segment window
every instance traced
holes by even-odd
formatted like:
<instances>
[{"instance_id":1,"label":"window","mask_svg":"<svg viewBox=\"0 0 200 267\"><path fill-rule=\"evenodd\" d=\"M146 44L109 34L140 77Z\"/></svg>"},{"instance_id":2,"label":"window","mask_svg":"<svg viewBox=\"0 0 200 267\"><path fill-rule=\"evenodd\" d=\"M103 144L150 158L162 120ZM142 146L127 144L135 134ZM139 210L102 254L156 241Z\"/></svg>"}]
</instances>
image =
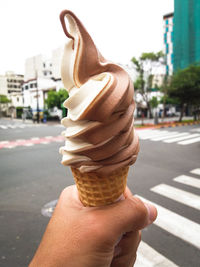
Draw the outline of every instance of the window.
<instances>
[{"instance_id":1,"label":"window","mask_svg":"<svg viewBox=\"0 0 200 267\"><path fill-rule=\"evenodd\" d=\"M168 18L165 22L167 26L169 23Z\"/></svg>"},{"instance_id":2,"label":"window","mask_svg":"<svg viewBox=\"0 0 200 267\"><path fill-rule=\"evenodd\" d=\"M44 69L46 66L44 62L43 65Z\"/></svg>"},{"instance_id":3,"label":"window","mask_svg":"<svg viewBox=\"0 0 200 267\"><path fill-rule=\"evenodd\" d=\"M17 102L19 102L19 97L17 97Z\"/></svg>"},{"instance_id":4,"label":"window","mask_svg":"<svg viewBox=\"0 0 200 267\"><path fill-rule=\"evenodd\" d=\"M26 90L29 88L27 84L25 87L25 91Z\"/></svg>"},{"instance_id":5,"label":"window","mask_svg":"<svg viewBox=\"0 0 200 267\"><path fill-rule=\"evenodd\" d=\"M47 74L46 70L45 72L44 70L44 76L48 75Z\"/></svg>"}]
</instances>

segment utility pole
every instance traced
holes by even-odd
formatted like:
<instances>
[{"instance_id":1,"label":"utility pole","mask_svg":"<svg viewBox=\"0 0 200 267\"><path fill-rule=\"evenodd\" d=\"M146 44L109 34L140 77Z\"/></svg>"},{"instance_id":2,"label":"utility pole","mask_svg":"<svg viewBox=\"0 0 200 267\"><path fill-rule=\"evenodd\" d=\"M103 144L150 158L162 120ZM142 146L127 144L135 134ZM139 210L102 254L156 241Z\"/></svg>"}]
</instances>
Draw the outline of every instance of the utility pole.
<instances>
[{"instance_id":1,"label":"utility pole","mask_svg":"<svg viewBox=\"0 0 200 267\"><path fill-rule=\"evenodd\" d=\"M36 86L36 94L37 108L36 113L37 123L39 123L39 99L37 98L39 98L38 83L38 72L36 66L36 59L34 56L34 64L35 72Z\"/></svg>"}]
</instances>

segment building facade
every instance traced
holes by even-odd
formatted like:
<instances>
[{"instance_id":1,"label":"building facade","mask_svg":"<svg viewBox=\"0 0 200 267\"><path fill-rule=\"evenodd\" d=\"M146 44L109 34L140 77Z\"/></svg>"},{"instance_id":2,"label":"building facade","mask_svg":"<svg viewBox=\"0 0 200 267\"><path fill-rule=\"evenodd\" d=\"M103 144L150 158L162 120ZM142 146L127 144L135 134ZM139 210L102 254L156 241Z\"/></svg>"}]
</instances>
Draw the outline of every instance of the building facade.
<instances>
[{"instance_id":1,"label":"building facade","mask_svg":"<svg viewBox=\"0 0 200 267\"><path fill-rule=\"evenodd\" d=\"M45 107L45 100L47 97L49 91L52 90L58 91L61 88L63 88L63 83L62 85L60 70L63 48L59 48L52 51L52 55L51 58L46 58L42 55L38 55L27 59L25 62L25 81L22 88L23 92L23 106L26 108L30 107L33 113L39 109L39 111L44 111Z\"/></svg>"},{"instance_id":2,"label":"building facade","mask_svg":"<svg viewBox=\"0 0 200 267\"><path fill-rule=\"evenodd\" d=\"M200 64L200 0L175 0L174 3L174 62L173 66L175 71L185 68L192 64Z\"/></svg>"},{"instance_id":3,"label":"building facade","mask_svg":"<svg viewBox=\"0 0 200 267\"><path fill-rule=\"evenodd\" d=\"M173 49L173 40L174 36L173 25L173 20L174 14L172 13L170 13L163 16L164 30L164 51L166 58L166 74L168 75L172 75L173 71L174 56Z\"/></svg>"},{"instance_id":4,"label":"building facade","mask_svg":"<svg viewBox=\"0 0 200 267\"><path fill-rule=\"evenodd\" d=\"M23 105L22 87L23 85L24 80L24 76L19 74L16 74L12 71L8 71L4 74L6 75L0 75L0 95L3 95L7 97L10 101L7 105L4 105L4 114L7 115L16 114L16 108L18 107L22 107Z\"/></svg>"}]
</instances>

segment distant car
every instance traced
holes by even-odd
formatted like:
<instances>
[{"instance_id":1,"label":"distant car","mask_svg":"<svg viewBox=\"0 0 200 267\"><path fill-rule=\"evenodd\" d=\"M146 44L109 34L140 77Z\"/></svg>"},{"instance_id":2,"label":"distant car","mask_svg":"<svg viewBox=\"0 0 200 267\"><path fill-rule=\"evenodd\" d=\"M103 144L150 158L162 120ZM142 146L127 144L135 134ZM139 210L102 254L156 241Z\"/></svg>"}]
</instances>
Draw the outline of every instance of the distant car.
<instances>
[{"instance_id":1,"label":"distant car","mask_svg":"<svg viewBox=\"0 0 200 267\"><path fill-rule=\"evenodd\" d=\"M49 115L54 118L61 120L62 118L62 110L57 108L58 107L54 107L54 108L47 110L49 111Z\"/></svg>"}]
</instances>

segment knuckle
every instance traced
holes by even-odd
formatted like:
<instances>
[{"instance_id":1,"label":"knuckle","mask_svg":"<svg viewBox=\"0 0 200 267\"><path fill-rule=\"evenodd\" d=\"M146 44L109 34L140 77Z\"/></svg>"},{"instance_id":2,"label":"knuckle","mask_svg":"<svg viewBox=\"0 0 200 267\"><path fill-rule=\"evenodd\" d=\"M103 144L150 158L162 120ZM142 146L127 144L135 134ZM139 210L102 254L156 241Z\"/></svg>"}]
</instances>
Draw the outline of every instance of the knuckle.
<instances>
[{"instance_id":1,"label":"knuckle","mask_svg":"<svg viewBox=\"0 0 200 267\"><path fill-rule=\"evenodd\" d=\"M148 212L144 204L140 199L133 196L133 197L130 198L130 204L134 210L135 211L134 214L136 218L140 223L141 228L142 228L146 225L148 216Z\"/></svg>"}]
</instances>

